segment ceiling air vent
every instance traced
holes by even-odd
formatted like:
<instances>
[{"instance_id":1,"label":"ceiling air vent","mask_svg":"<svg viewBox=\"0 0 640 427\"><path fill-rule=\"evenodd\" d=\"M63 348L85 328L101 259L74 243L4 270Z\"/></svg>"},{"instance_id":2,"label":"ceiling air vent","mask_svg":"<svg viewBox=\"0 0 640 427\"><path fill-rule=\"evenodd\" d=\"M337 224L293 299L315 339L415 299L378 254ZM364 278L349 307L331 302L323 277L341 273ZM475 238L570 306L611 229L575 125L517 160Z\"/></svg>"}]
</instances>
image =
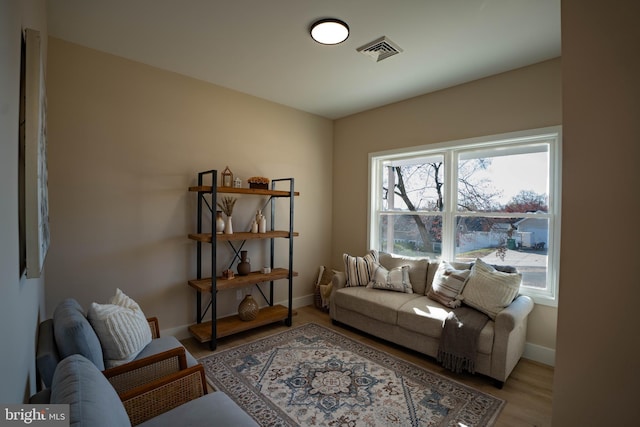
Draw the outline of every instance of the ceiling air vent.
<instances>
[{"instance_id":1,"label":"ceiling air vent","mask_svg":"<svg viewBox=\"0 0 640 427\"><path fill-rule=\"evenodd\" d=\"M403 50L385 36L384 36L358 48L357 51L368 56L375 61L378 62L397 54L403 52Z\"/></svg>"}]
</instances>

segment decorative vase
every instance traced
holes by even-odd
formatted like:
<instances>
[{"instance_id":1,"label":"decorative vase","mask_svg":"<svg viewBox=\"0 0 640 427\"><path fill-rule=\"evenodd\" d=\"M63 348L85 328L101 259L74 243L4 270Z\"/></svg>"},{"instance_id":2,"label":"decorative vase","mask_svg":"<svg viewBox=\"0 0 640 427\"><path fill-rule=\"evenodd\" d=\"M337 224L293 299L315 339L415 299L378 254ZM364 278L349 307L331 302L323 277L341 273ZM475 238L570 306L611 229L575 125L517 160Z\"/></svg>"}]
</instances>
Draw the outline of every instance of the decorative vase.
<instances>
[{"instance_id":1,"label":"decorative vase","mask_svg":"<svg viewBox=\"0 0 640 427\"><path fill-rule=\"evenodd\" d=\"M232 220L232 216L227 216L224 230L224 234L233 234Z\"/></svg>"},{"instance_id":2,"label":"decorative vase","mask_svg":"<svg viewBox=\"0 0 640 427\"><path fill-rule=\"evenodd\" d=\"M247 252L246 250L242 250L241 252L240 250L241 258L241 259L237 266L238 275L245 276L249 274L251 270L250 259L247 258Z\"/></svg>"},{"instance_id":3,"label":"decorative vase","mask_svg":"<svg viewBox=\"0 0 640 427\"><path fill-rule=\"evenodd\" d=\"M257 316L259 311L259 307L257 302L256 302L251 294L247 294L243 300L240 303L238 307L238 314L241 320L246 321L254 320Z\"/></svg>"},{"instance_id":4,"label":"decorative vase","mask_svg":"<svg viewBox=\"0 0 640 427\"><path fill-rule=\"evenodd\" d=\"M259 224L259 233L266 233L266 217L262 216L261 220Z\"/></svg>"},{"instance_id":5,"label":"decorative vase","mask_svg":"<svg viewBox=\"0 0 640 427\"><path fill-rule=\"evenodd\" d=\"M218 234L222 234L225 229L225 223L224 219L222 215L222 211L217 211L216 214L216 233Z\"/></svg>"}]
</instances>

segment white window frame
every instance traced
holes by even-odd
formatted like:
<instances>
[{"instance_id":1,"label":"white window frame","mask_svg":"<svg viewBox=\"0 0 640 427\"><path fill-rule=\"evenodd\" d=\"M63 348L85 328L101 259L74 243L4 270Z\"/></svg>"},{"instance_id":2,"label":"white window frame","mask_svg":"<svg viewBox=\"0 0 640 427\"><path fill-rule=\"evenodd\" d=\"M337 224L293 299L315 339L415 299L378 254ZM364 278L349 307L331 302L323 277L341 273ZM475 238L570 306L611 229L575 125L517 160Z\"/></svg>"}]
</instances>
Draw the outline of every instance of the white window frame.
<instances>
[{"instance_id":1,"label":"white window frame","mask_svg":"<svg viewBox=\"0 0 640 427\"><path fill-rule=\"evenodd\" d=\"M381 202L382 198L379 192L382 188L382 166L384 161L436 155L443 155L445 164L445 210L441 213L443 217L442 259L454 259L455 249L451 236L454 236L455 216L462 214L455 209L455 201L457 197L457 164L458 154L483 149L494 149L502 147L510 151L519 149L516 147L539 142L549 143L549 212L543 216L549 219L549 235L547 275L547 287L543 290L527 287L521 287L521 293L532 297L536 303L551 306L557 306L558 296L560 253L561 200L562 126L551 127L431 144L420 146L369 153L368 247L379 248L378 232L382 209ZM464 213L464 215L488 216L485 213ZM517 213L517 217L526 217L534 214ZM504 217L512 217L515 215L504 213ZM433 212L419 212L419 214L432 214ZM538 218L541 214L535 214Z\"/></svg>"}]
</instances>

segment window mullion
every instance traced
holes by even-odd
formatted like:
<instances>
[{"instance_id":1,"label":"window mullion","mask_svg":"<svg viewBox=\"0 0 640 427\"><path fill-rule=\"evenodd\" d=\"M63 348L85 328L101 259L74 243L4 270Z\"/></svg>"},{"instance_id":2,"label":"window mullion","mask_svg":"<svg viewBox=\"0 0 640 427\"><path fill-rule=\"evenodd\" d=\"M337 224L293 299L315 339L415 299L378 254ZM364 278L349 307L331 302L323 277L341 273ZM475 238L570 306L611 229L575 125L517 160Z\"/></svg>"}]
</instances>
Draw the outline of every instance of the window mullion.
<instances>
[{"instance_id":1,"label":"window mullion","mask_svg":"<svg viewBox=\"0 0 640 427\"><path fill-rule=\"evenodd\" d=\"M451 260L455 258L455 231L456 233L455 217L457 194L457 161L455 153L450 150L444 153L444 164L445 186L444 205L443 210L442 251L441 258Z\"/></svg>"}]
</instances>

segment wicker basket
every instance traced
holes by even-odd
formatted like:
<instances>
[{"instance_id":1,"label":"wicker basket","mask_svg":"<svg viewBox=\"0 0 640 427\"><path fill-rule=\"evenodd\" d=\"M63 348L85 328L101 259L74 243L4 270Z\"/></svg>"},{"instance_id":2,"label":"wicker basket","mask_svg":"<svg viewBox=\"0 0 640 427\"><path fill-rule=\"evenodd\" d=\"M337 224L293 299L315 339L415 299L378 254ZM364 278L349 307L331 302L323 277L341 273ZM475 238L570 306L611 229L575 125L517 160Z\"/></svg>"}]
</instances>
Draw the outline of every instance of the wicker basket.
<instances>
[{"instance_id":1,"label":"wicker basket","mask_svg":"<svg viewBox=\"0 0 640 427\"><path fill-rule=\"evenodd\" d=\"M329 312L329 307L324 305L323 304L321 292L321 286L328 285L332 280L333 276L333 272L321 265L318 278L314 290L314 306L319 309L325 312Z\"/></svg>"}]
</instances>

